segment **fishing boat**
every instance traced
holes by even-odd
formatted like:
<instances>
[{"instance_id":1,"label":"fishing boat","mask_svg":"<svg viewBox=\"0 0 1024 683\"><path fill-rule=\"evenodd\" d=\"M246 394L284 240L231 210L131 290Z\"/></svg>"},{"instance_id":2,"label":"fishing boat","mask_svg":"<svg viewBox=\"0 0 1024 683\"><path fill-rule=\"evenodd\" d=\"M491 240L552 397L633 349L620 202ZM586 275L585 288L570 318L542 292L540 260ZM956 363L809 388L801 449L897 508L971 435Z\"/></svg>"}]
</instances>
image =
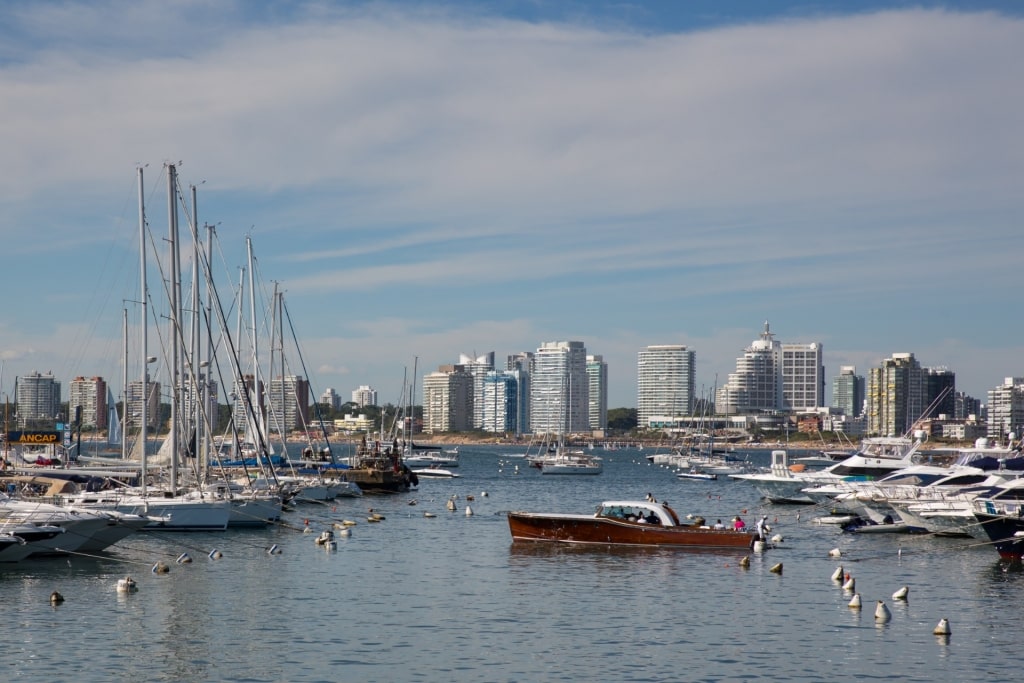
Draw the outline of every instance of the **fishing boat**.
<instances>
[{"instance_id":1,"label":"fishing boat","mask_svg":"<svg viewBox=\"0 0 1024 683\"><path fill-rule=\"evenodd\" d=\"M626 500L612 500L601 503L594 514L508 512L508 521L513 541L553 542L558 543L639 546L674 546L692 548L716 548L749 549L755 536L748 531L728 529L715 529L702 524L683 524L676 512L666 504L652 501Z\"/></svg>"}]
</instances>

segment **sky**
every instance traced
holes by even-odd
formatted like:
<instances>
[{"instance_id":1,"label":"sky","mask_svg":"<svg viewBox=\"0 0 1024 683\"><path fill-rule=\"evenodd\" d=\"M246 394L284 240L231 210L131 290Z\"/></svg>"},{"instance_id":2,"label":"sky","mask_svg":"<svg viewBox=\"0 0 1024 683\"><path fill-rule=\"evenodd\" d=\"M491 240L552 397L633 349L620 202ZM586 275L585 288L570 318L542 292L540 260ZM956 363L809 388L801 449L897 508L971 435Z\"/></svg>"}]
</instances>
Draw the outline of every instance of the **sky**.
<instances>
[{"instance_id":1,"label":"sky","mask_svg":"<svg viewBox=\"0 0 1024 683\"><path fill-rule=\"evenodd\" d=\"M893 353L910 352L926 367L944 366L956 372L957 388L981 399L1006 377L1024 375L1024 326L1021 315L1024 196L1024 6L1014 2L563 2L500 0L481 2L14 1L0 4L0 227L4 297L0 327L0 391L13 400L16 376L48 371L67 386L75 376L104 376L115 388L124 380L124 316L135 339L140 315L137 167L144 167L150 298L160 300L168 224L166 164L176 163L183 187L196 186L198 222L217 226L213 277L228 317L236 315L235 292L251 238L261 304L254 328L266 328L268 291L282 291L302 366L316 397L331 386L346 400L360 384L377 388L380 403L401 403L405 381L467 356L535 351L545 341L578 340L609 364L609 407L636 407L636 352L651 344L685 344L696 351L698 394L721 385L767 320L780 342L823 343L827 384L847 364L863 375ZM154 302L155 328L168 325ZM149 348L167 346L155 330Z\"/></svg>"}]
</instances>

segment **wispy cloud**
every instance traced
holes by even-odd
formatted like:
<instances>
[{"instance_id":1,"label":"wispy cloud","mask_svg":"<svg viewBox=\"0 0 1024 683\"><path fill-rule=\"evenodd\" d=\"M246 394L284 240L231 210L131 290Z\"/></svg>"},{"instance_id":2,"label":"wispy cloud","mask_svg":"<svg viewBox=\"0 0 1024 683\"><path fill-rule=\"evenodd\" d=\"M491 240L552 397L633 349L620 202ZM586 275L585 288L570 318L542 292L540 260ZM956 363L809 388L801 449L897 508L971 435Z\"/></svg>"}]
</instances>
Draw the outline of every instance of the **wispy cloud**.
<instances>
[{"instance_id":1,"label":"wispy cloud","mask_svg":"<svg viewBox=\"0 0 1024 683\"><path fill-rule=\"evenodd\" d=\"M222 224L221 235L256 233L264 271L283 281L298 311L312 318L340 296L346 320L315 325L320 368L344 368L357 383L368 383L381 365L420 354L426 366L448 361L477 333L492 332L499 354L582 333L595 354L615 344L617 324L631 328L614 357L619 396L630 396L635 347L686 338L724 374L767 315L780 310L780 324L796 331L801 316L825 316L839 348L906 348L933 339L941 324L923 319L908 339L888 339L883 330L858 330L841 317L891 320L922 302L934 314L937 297L960 309L982 296L995 308L1017 305L1003 290L1016 282L1024 140L1018 130L1024 92L1015 86L1024 49L1024 20L998 13L912 10L784 18L684 32L638 30L625 23L499 17L464 8L317 4L255 8L248 3L22 3L6 10L0 59L0 137L6 162L0 169L0 229L13 253L39 253L38 225L46 225L48 257L62 263L87 261L115 244L131 252L134 164L183 159L182 173L203 181L200 216ZM344 359L328 357L341 334L362 323L371 349L346 348ZM963 329L943 352L960 353L984 335ZM1008 322L1001 331L1007 349L1020 349L1020 322ZM73 293L79 267L51 285ZM416 331L419 313L435 323L435 336ZM393 330L389 321L400 308L410 328ZM801 302L796 313L778 298ZM958 358L925 360L953 366ZM26 309L17 323L33 326Z\"/></svg>"}]
</instances>

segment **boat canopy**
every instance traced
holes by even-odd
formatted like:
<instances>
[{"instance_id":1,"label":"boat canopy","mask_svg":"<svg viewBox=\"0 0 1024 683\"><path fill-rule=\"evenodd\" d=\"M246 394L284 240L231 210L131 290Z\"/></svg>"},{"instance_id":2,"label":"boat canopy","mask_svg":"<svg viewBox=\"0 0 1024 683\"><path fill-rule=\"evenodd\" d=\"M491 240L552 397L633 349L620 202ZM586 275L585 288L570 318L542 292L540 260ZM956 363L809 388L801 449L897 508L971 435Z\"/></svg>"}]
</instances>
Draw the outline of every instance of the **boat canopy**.
<instances>
[{"instance_id":1,"label":"boat canopy","mask_svg":"<svg viewBox=\"0 0 1024 683\"><path fill-rule=\"evenodd\" d=\"M659 523L663 526L678 526L680 522L674 511L664 503L625 500L623 501L607 501L602 503L595 516L602 517L625 519L630 514L640 517L648 517L651 512L659 519Z\"/></svg>"}]
</instances>

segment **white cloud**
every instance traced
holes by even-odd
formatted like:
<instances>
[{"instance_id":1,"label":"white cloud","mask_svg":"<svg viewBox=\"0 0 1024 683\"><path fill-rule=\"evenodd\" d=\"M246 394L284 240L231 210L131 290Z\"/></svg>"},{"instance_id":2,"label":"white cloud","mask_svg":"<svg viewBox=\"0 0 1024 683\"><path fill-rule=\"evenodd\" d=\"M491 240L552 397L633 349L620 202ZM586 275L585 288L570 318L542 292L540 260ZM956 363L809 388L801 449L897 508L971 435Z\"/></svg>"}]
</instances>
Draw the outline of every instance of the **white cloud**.
<instances>
[{"instance_id":1,"label":"white cloud","mask_svg":"<svg viewBox=\"0 0 1024 683\"><path fill-rule=\"evenodd\" d=\"M10 253L46 255L66 267L37 293L44 299L103 314L107 328L121 304L81 304L83 271L107 270L101 289L113 298L130 296L131 259L96 254L133 249L134 164L151 162L150 224L162 221L158 164L183 159L182 174L201 181L200 219L222 222L222 239L253 231L265 275L284 282L294 307L309 320L315 368L368 384L383 365L448 362L467 345L506 352L535 348L541 340L588 337L588 348L629 366L615 394L628 401L636 349L691 338L703 368L725 374L764 318L794 306L843 346L884 357L894 348L926 348L940 327L938 298L964 314L953 344L935 350L987 377L1019 372L976 369L968 349L993 343L992 362L1014 357L1022 324L1013 320L983 333L973 328L1015 305L1016 265L1024 152L1018 121L1024 93L1014 86L1024 47L1024 20L999 14L911 10L754 23L693 32L648 34L587 23L531 23L435 8L376 7L337 10L308 4L273 22L246 3L25 4L8 17L0 79L2 230ZM360 327L368 349L344 341ZM15 324L31 330L29 312L19 312ZM900 314L927 308L911 326ZM842 318L860 318L868 329L854 330Z\"/></svg>"}]
</instances>

